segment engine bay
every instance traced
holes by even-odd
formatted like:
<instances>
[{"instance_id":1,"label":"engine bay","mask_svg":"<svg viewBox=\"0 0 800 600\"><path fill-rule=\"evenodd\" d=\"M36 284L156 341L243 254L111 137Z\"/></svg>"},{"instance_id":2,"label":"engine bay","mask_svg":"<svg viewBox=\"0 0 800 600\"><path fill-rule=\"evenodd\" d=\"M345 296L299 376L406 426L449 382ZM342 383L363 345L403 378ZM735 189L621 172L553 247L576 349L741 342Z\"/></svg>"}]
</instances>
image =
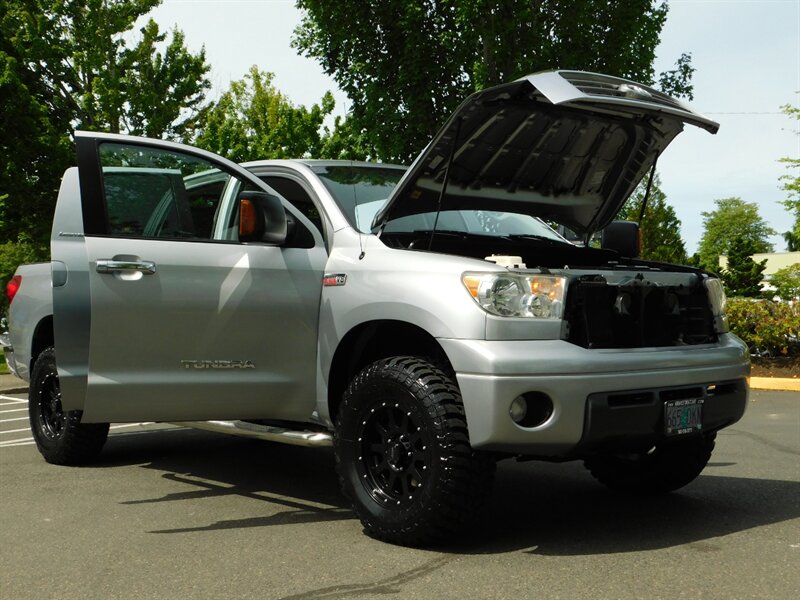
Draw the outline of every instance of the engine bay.
<instances>
[{"instance_id":1,"label":"engine bay","mask_svg":"<svg viewBox=\"0 0 800 600\"><path fill-rule=\"evenodd\" d=\"M441 253L487 260L504 264L502 259L521 259L526 268L546 272L556 270L569 278L564 311L566 341L588 349L662 347L707 344L718 341L702 271L684 266L660 263L622 257L612 250L579 246L564 242L527 236L497 236L438 230L432 237L428 231L384 233L381 240L392 248Z\"/></svg>"}]
</instances>

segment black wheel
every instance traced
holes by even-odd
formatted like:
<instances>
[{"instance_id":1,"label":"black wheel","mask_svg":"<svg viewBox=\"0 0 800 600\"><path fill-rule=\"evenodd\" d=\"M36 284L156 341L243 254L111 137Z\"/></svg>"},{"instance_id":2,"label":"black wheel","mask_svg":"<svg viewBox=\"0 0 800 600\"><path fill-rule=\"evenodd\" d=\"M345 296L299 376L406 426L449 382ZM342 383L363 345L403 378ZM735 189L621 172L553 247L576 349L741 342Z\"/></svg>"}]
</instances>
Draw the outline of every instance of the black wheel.
<instances>
[{"instance_id":1,"label":"black wheel","mask_svg":"<svg viewBox=\"0 0 800 600\"><path fill-rule=\"evenodd\" d=\"M440 370L424 360L413 357L395 357L376 362L364 369L349 385L339 411L334 439L337 469L344 494L349 498L367 533L385 541L406 545L425 545L440 541L457 532L474 518L490 492L495 466L494 460L473 450L470 444L460 393L452 380Z\"/></svg>"},{"instance_id":2,"label":"black wheel","mask_svg":"<svg viewBox=\"0 0 800 600\"><path fill-rule=\"evenodd\" d=\"M585 466L597 480L614 490L627 493L640 494L652 494L667 493L685 486L695 479L707 465L715 445L715 433L707 436L699 436L692 439L660 445L646 453L603 455L592 457L585 460Z\"/></svg>"},{"instance_id":3,"label":"black wheel","mask_svg":"<svg viewBox=\"0 0 800 600\"><path fill-rule=\"evenodd\" d=\"M42 352L36 360L32 374L29 391L29 416L32 433L38 449L47 462L64 465L82 464L91 460L99 454L107 438L109 427L109 423L93 424L81 423L82 411L63 411L61 403L61 394L53 347Z\"/></svg>"}]
</instances>

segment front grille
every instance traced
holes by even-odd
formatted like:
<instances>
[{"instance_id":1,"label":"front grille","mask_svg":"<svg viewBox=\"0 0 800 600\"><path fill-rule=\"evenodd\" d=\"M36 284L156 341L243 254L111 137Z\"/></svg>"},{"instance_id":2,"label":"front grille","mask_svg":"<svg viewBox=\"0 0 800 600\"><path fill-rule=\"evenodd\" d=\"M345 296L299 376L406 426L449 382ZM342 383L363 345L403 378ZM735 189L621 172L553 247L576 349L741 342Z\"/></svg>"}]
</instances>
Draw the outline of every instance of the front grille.
<instances>
[{"instance_id":1,"label":"front grille","mask_svg":"<svg viewBox=\"0 0 800 600\"><path fill-rule=\"evenodd\" d=\"M717 341L713 326L713 319L708 303L705 290L701 287L640 285L615 286L607 284L603 278L596 277L572 282L567 295L566 318L569 324L567 341L586 348L626 348L680 346L713 343Z\"/></svg>"}]
</instances>

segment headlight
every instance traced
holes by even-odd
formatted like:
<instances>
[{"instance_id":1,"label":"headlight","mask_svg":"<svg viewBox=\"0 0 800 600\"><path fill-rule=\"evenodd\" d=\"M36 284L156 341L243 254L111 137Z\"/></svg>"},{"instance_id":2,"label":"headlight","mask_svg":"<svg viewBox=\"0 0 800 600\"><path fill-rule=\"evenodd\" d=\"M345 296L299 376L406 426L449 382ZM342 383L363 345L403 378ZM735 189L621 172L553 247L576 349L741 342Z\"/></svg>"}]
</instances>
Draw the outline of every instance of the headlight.
<instances>
[{"instance_id":1,"label":"headlight","mask_svg":"<svg viewBox=\"0 0 800 600\"><path fill-rule=\"evenodd\" d=\"M704 281L707 292L710 307L714 320L717 333L725 333L729 331L729 326L726 311L727 300L721 280L716 278L709 278Z\"/></svg>"},{"instance_id":2,"label":"headlight","mask_svg":"<svg viewBox=\"0 0 800 600\"><path fill-rule=\"evenodd\" d=\"M545 275L521 275L509 273L465 273L462 277L463 283L470 294L483 309L492 314L511 317L527 317L549 319L561 319L563 315L567 278L559 276Z\"/></svg>"}]
</instances>

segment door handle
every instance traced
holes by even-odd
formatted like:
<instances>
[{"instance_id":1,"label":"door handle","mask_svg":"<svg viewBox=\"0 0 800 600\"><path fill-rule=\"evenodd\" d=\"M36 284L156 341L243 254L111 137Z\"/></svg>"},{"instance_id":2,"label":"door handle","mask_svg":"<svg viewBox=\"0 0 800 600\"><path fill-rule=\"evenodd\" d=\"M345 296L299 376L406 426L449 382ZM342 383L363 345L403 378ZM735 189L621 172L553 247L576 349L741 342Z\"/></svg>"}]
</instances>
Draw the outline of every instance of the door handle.
<instances>
[{"instance_id":1,"label":"door handle","mask_svg":"<svg viewBox=\"0 0 800 600\"><path fill-rule=\"evenodd\" d=\"M144 274L153 274L157 271L155 262L151 261L116 260L112 259L98 259L96 262L96 272L106 274L119 272L123 273L128 272L140 272Z\"/></svg>"}]
</instances>

